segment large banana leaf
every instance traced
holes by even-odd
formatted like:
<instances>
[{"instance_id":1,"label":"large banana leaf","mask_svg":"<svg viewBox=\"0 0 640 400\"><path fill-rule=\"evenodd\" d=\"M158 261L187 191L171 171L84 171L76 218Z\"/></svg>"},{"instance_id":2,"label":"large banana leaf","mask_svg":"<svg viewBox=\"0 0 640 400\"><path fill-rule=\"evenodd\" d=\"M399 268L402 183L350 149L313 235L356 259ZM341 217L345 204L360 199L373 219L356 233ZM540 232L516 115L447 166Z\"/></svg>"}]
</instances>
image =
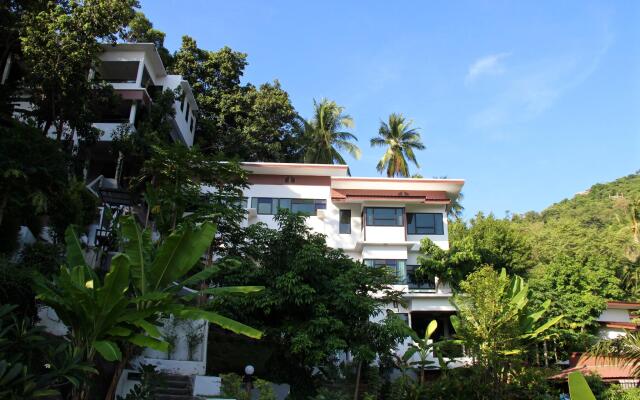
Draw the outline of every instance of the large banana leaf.
<instances>
[{"instance_id":1,"label":"large banana leaf","mask_svg":"<svg viewBox=\"0 0 640 400\"><path fill-rule=\"evenodd\" d=\"M65 232L66 252L66 262L69 267L73 267L86 264L83 253L81 245L73 227L71 225L66 228Z\"/></svg>"},{"instance_id":2,"label":"large banana leaf","mask_svg":"<svg viewBox=\"0 0 640 400\"><path fill-rule=\"evenodd\" d=\"M209 322L217 325L223 328L242 335L253 338L258 339L262 338L262 332L256 329L211 311L202 310L197 308L184 308L176 313L176 316L185 319L193 319L191 320L203 319Z\"/></svg>"},{"instance_id":3,"label":"large banana leaf","mask_svg":"<svg viewBox=\"0 0 640 400\"><path fill-rule=\"evenodd\" d=\"M587 382L583 375L579 371L575 371L568 374L568 381L570 396L571 400L596 400L596 399Z\"/></svg>"},{"instance_id":4,"label":"large banana leaf","mask_svg":"<svg viewBox=\"0 0 640 400\"><path fill-rule=\"evenodd\" d=\"M111 362L120 360L122 357L121 351L115 342L104 340L94 341L93 345L97 352L106 360Z\"/></svg>"},{"instance_id":5,"label":"large banana leaf","mask_svg":"<svg viewBox=\"0 0 640 400\"><path fill-rule=\"evenodd\" d=\"M211 244L215 235L216 229L215 225L205 222L201 226L194 228L187 227L180 231L172 233L164 242L161 246L149 272L149 278L151 282L151 288L155 290L169 286L174 281L185 275L188 271L192 269Z\"/></svg>"},{"instance_id":6,"label":"large banana leaf","mask_svg":"<svg viewBox=\"0 0 640 400\"><path fill-rule=\"evenodd\" d=\"M151 251L151 243L149 231L141 231L138 225L132 216L128 216L121 219L121 232L124 238L124 252L129 257L131 265L131 275L134 285L139 293L144 295L148 287L148 270L147 260Z\"/></svg>"},{"instance_id":7,"label":"large banana leaf","mask_svg":"<svg viewBox=\"0 0 640 400\"><path fill-rule=\"evenodd\" d=\"M124 297L129 285L129 274L130 262L128 257L123 254L118 254L111 260L111 270L106 274L103 287L98 289L98 301L102 312L106 313L110 312L117 303Z\"/></svg>"}]
</instances>

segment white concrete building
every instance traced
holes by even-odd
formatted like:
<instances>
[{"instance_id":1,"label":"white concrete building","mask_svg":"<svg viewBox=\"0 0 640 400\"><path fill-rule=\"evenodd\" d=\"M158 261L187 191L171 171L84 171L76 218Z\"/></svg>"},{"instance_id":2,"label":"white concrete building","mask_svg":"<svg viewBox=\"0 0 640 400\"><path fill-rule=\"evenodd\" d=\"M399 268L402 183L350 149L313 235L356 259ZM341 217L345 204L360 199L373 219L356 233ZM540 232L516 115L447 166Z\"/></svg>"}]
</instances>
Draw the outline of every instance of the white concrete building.
<instances>
[{"instance_id":1,"label":"white concrete building","mask_svg":"<svg viewBox=\"0 0 640 400\"><path fill-rule=\"evenodd\" d=\"M451 199L459 194L465 181L457 179L360 178L348 176L346 165L295 164L246 162L241 165L250 173L249 186L244 193L247 210L247 225L261 222L271 227L276 228L273 216L280 207L308 214L307 224L314 231L325 235L328 246L341 249L353 258L371 265L386 265L395 271L397 278L395 288L403 292L407 305L390 304L388 308L403 317L412 328L423 335L427 325L431 320L437 319L439 327L433 339L451 335L452 331L449 317L455 310L449 301L451 290L436 277L421 279L416 276L420 243L423 238L428 238L443 249L448 249L447 210Z\"/></svg>"},{"instance_id":2,"label":"white concrete building","mask_svg":"<svg viewBox=\"0 0 640 400\"><path fill-rule=\"evenodd\" d=\"M154 97L163 91L180 89L181 96L174 104L175 116L173 120L174 128L172 135L173 139L189 146L193 146L196 121L196 114L198 107L189 84L179 75L168 75L157 51L153 43L120 43L115 45L106 44L102 46L104 51L100 56L101 61L96 71L92 71L91 78L101 80L111 85L122 98L121 107L113 110L103 121L96 121L95 126L106 132L100 140L107 141L111 139L111 133L122 124L129 124L135 128L137 122L144 113L146 107L153 101Z\"/></svg>"}]
</instances>

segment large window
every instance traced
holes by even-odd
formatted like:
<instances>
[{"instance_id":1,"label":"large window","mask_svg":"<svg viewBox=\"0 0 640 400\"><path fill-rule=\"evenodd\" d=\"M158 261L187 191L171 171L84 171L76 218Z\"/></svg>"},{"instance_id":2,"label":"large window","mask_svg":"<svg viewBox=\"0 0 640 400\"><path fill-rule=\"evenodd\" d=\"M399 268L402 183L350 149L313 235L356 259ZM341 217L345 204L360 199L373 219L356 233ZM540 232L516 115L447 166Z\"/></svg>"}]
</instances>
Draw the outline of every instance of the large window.
<instances>
[{"instance_id":1,"label":"large window","mask_svg":"<svg viewBox=\"0 0 640 400\"><path fill-rule=\"evenodd\" d=\"M411 234L424 235L428 234L435 235L444 235L443 222L443 213L407 213L407 234Z\"/></svg>"},{"instance_id":2,"label":"large window","mask_svg":"<svg viewBox=\"0 0 640 400\"><path fill-rule=\"evenodd\" d=\"M140 61L103 61L98 65L97 72L97 78L104 81L114 83L136 83L136 82Z\"/></svg>"},{"instance_id":3,"label":"large window","mask_svg":"<svg viewBox=\"0 0 640 400\"><path fill-rule=\"evenodd\" d=\"M339 215L339 233L342 234L351 234L351 210L349 209L341 209Z\"/></svg>"},{"instance_id":4,"label":"large window","mask_svg":"<svg viewBox=\"0 0 640 400\"><path fill-rule=\"evenodd\" d=\"M251 200L251 207L256 209L258 214L267 215L275 215L279 209L287 209L294 213L300 213L306 215L312 215L316 213L318 209L326 209L326 200L322 199L302 199L280 198L273 198L253 197Z\"/></svg>"},{"instance_id":5,"label":"large window","mask_svg":"<svg viewBox=\"0 0 640 400\"><path fill-rule=\"evenodd\" d=\"M365 259L364 261L365 265L372 267L376 267L385 266L391 269L396 276L396 284L406 284L407 279L406 268L406 260L388 259Z\"/></svg>"},{"instance_id":6,"label":"large window","mask_svg":"<svg viewBox=\"0 0 640 400\"><path fill-rule=\"evenodd\" d=\"M366 217L366 226L403 226L403 208L392 208L368 207L365 209Z\"/></svg>"}]
</instances>

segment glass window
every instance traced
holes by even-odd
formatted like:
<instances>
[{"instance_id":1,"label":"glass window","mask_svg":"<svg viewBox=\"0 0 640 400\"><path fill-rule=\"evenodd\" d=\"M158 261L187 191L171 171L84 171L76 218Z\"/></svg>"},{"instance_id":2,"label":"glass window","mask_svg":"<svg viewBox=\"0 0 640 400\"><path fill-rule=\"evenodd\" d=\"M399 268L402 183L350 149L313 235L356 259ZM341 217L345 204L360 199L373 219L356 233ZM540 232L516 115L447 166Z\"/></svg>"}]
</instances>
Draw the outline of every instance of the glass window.
<instances>
[{"instance_id":1,"label":"glass window","mask_svg":"<svg viewBox=\"0 0 640 400\"><path fill-rule=\"evenodd\" d=\"M185 121L188 121L190 108L190 105L188 101L186 101L185 119Z\"/></svg>"},{"instance_id":2,"label":"glass window","mask_svg":"<svg viewBox=\"0 0 640 400\"><path fill-rule=\"evenodd\" d=\"M315 208L315 201L312 199L291 199L291 211L295 213L299 212L303 214L310 215L315 214L316 209Z\"/></svg>"},{"instance_id":3,"label":"glass window","mask_svg":"<svg viewBox=\"0 0 640 400\"><path fill-rule=\"evenodd\" d=\"M145 88L150 87L148 86L153 86L153 82L147 69L146 66L143 66L143 72L141 86Z\"/></svg>"},{"instance_id":4,"label":"glass window","mask_svg":"<svg viewBox=\"0 0 640 400\"><path fill-rule=\"evenodd\" d=\"M96 70L97 79L112 83L136 83L137 76L140 63L139 61L101 61Z\"/></svg>"},{"instance_id":5,"label":"glass window","mask_svg":"<svg viewBox=\"0 0 640 400\"><path fill-rule=\"evenodd\" d=\"M342 234L350 234L351 232L351 210L346 209L344 210L340 210L339 219L339 233Z\"/></svg>"},{"instance_id":6,"label":"glass window","mask_svg":"<svg viewBox=\"0 0 640 400\"><path fill-rule=\"evenodd\" d=\"M406 260L384 259L365 259L364 261L365 265L372 267L376 267L385 266L391 269L395 273L396 277L396 284L406 284L407 280L406 267Z\"/></svg>"},{"instance_id":7,"label":"glass window","mask_svg":"<svg viewBox=\"0 0 640 400\"><path fill-rule=\"evenodd\" d=\"M273 203L271 198L258 198L257 201L257 213L260 214L273 214L273 206L272 208Z\"/></svg>"},{"instance_id":8,"label":"glass window","mask_svg":"<svg viewBox=\"0 0 640 400\"><path fill-rule=\"evenodd\" d=\"M294 213L300 213L306 215L314 215L318 209L326 209L326 200L322 199L301 199L279 198L257 198L253 197L251 201L251 207L257 209L258 214L263 214L272 215L276 214L279 209L287 209Z\"/></svg>"},{"instance_id":9,"label":"glass window","mask_svg":"<svg viewBox=\"0 0 640 400\"><path fill-rule=\"evenodd\" d=\"M194 133L195 127L195 119L193 116L191 120L190 130L193 134Z\"/></svg>"},{"instance_id":10,"label":"glass window","mask_svg":"<svg viewBox=\"0 0 640 400\"><path fill-rule=\"evenodd\" d=\"M280 198L279 201L278 209L286 209L291 210L291 199L285 198Z\"/></svg>"},{"instance_id":11,"label":"glass window","mask_svg":"<svg viewBox=\"0 0 640 400\"><path fill-rule=\"evenodd\" d=\"M407 213L407 234L414 234L422 235L426 234L439 235L444 235L443 222L443 213Z\"/></svg>"},{"instance_id":12,"label":"glass window","mask_svg":"<svg viewBox=\"0 0 640 400\"><path fill-rule=\"evenodd\" d=\"M403 226L403 208L377 208L368 207L366 210L366 226Z\"/></svg>"}]
</instances>

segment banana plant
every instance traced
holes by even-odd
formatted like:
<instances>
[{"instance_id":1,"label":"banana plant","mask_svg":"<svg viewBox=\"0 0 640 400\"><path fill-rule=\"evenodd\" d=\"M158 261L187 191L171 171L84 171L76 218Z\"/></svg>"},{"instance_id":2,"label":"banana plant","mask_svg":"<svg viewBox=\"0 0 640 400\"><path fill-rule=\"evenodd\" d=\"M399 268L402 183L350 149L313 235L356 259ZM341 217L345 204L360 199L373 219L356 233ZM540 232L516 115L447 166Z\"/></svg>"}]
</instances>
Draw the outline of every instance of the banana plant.
<instances>
[{"instance_id":1,"label":"banana plant","mask_svg":"<svg viewBox=\"0 0 640 400\"><path fill-rule=\"evenodd\" d=\"M194 228L188 226L169 235L155 252L149 230L141 230L131 215L120 220L124 253L130 259L131 284L136 310L143 311L148 308L161 307L166 314L171 314L182 319L203 319L235 333L258 339L263 335L260 331L211 311L204 310L191 304L191 300L198 294L243 293L259 292L265 288L259 286L207 288L191 294L185 293L189 287L207 279L220 270L216 267L212 266L190 275L214 239L216 228L213 224L206 222ZM154 328L146 333L157 334Z\"/></svg>"},{"instance_id":2,"label":"banana plant","mask_svg":"<svg viewBox=\"0 0 640 400\"><path fill-rule=\"evenodd\" d=\"M424 370L436 362L429 360L429 356L433 353L437 355L441 367L446 365L441 355L435 351L437 344L432 341L431 337L436 330L438 325L436 320L432 320L428 325L425 331L425 335L422 339L414 333L412 335L412 342L409 349L402 355L402 361L420 369L420 384L424 384ZM411 361L411 358L417 354L419 358L417 361Z\"/></svg>"},{"instance_id":3,"label":"banana plant","mask_svg":"<svg viewBox=\"0 0 640 400\"><path fill-rule=\"evenodd\" d=\"M521 353L523 342L547 338L549 329L558 323L563 317L562 315L551 318L541 323L551 304L551 299L547 300L534 309L530 304L529 289L528 284L520 277L516 275L509 279L504 268L498 278L497 286L503 287L498 282L507 282L505 293L499 294L501 306L494 309L495 315L489 319L491 326L487 326L487 320L476 319L478 313L473 311L475 306L471 305L475 300L465 298L463 294L452 301L459 313L450 317L451 323L458 336L464 335L466 331L479 331L487 332L500 331L502 326L513 325L517 328L509 337L502 339L498 352L503 355L511 355ZM487 343L468 343L470 348L478 346L482 349ZM490 336L485 340L493 340ZM464 314L464 320L460 317ZM488 310L479 310L483 312Z\"/></svg>"}]
</instances>

